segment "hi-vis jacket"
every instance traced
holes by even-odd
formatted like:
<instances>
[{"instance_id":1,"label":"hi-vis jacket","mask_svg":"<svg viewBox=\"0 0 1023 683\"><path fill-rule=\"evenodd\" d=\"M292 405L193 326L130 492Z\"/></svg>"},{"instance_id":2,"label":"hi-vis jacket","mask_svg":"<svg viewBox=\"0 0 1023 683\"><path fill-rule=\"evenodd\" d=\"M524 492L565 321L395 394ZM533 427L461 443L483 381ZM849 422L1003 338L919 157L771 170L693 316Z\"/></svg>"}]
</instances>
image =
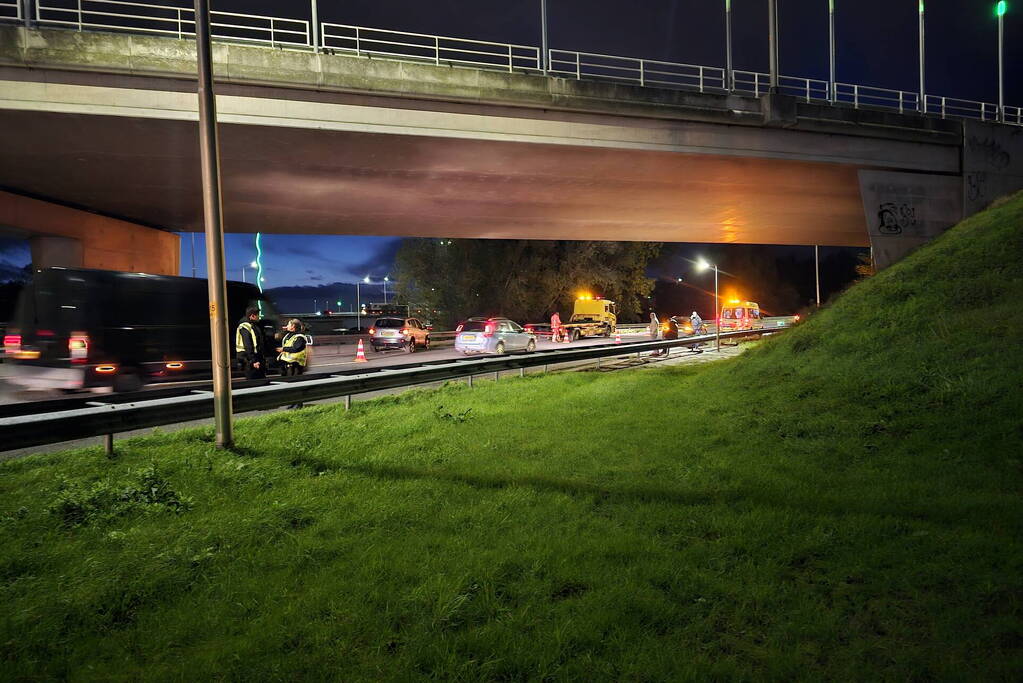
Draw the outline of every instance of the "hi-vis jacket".
<instances>
[{"instance_id":1,"label":"hi-vis jacket","mask_svg":"<svg viewBox=\"0 0 1023 683\"><path fill-rule=\"evenodd\" d=\"M262 331L258 329L248 320L244 320L238 326L236 332L236 352L240 354L245 353L259 355L263 354L263 340Z\"/></svg>"},{"instance_id":2,"label":"hi-vis jacket","mask_svg":"<svg viewBox=\"0 0 1023 683\"><path fill-rule=\"evenodd\" d=\"M288 363L297 363L305 368L308 356L306 336L304 334L293 332L288 332L284 337L282 341L282 352L279 357L281 361Z\"/></svg>"}]
</instances>

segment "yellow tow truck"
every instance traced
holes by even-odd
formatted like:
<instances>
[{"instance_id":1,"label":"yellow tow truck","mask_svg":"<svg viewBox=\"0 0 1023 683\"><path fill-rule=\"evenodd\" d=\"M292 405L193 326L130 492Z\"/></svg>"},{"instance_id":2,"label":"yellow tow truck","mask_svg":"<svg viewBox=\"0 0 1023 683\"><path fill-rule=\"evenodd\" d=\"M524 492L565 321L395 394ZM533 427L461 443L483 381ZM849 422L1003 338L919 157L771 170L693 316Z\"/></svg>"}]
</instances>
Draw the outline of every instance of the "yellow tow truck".
<instances>
[{"instance_id":1,"label":"yellow tow truck","mask_svg":"<svg viewBox=\"0 0 1023 683\"><path fill-rule=\"evenodd\" d=\"M583 337L594 337L598 336L609 337L615 334L617 323L617 308L615 302L605 299L588 295L582 295L575 300L573 313L569 321L562 325L566 334L570 335L570 340L575 341Z\"/></svg>"}]
</instances>

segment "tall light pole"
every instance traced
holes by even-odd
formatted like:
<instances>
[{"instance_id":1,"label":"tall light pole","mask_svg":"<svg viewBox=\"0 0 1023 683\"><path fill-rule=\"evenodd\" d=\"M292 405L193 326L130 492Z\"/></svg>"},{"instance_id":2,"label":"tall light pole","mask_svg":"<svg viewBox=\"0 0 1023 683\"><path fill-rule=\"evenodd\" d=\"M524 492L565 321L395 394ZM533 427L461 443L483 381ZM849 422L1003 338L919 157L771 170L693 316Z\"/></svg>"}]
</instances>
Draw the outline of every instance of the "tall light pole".
<instances>
[{"instance_id":1,"label":"tall light pole","mask_svg":"<svg viewBox=\"0 0 1023 683\"><path fill-rule=\"evenodd\" d=\"M361 333L361 294L360 287L361 283L357 281L356 283L357 287L357 325L358 333L362 334ZM367 276L361 281L368 284L370 282L370 278Z\"/></svg>"},{"instance_id":2,"label":"tall light pole","mask_svg":"<svg viewBox=\"0 0 1023 683\"><path fill-rule=\"evenodd\" d=\"M828 0L829 4L829 99L831 103L836 103L836 48L835 41L834 4L835 0Z\"/></svg>"},{"instance_id":3,"label":"tall light pole","mask_svg":"<svg viewBox=\"0 0 1023 683\"><path fill-rule=\"evenodd\" d=\"M995 10L998 20L998 121L1005 123L1004 93L1004 17L1007 7L1006 0L999 0L996 5Z\"/></svg>"},{"instance_id":4,"label":"tall light pole","mask_svg":"<svg viewBox=\"0 0 1023 683\"><path fill-rule=\"evenodd\" d=\"M777 0L768 0L769 38L770 64L770 93L773 94L777 93L779 84L779 66L778 23Z\"/></svg>"},{"instance_id":5,"label":"tall light pole","mask_svg":"<svg viewBox=\"0 0 1023 683\"><path fill-rule=\"evenodd\" d=\"M542 52L541 57L541 67L543 75L547 75L549 70L549 65L548 61L549 57L548 32L546 0L540 0L541 8L541 48Z\"/></svg>"},{"instance_id":6,"label":"tall light pole","mask_svg":"<svg viewBox=\"0 0 1023 683\"><path fill-rule=\"evenodd\" d=\"M258 265L256 261L252 261L248 266L243 265L241 269L242 279L242 283L246 282L246 268L258 269Z\"/></svg>"},{"instance_id":7,"label":"tall light pole","mask_svg":"<svg viewBox=\"0 0 1023 683\"><path fill-rule=\"evenodd\" d=\"M389 281L389 276L385 276L383 279L383 292L384 302L385 306L388 302L387 291L387 284Z\"/></svg>"},{"instance_id":8,"label":"tall light pole","mask_svg":"<svg viewBox=\"0 0 1023 683\"><path fill-rule=\"evenodd\" d=\"M706 260L701 259L697 264L697 270L702 271L712 267L714 270L715 278L714 300L715 310L714 315L715 323L716 351L720 353L720 300L718 294L719 271L717 265L708 263Z\"/></svg>"},{"instance_id":9,"label":"tall light pole","mask_svg":"<svg viewBox=\"0 0 1023 683\"><path fill-rule=\"evenodd\" d=\"M214 399L215 443L218 448L230 448L233 444L233 422L231 392L230 357L228 342L226 267L225 265L216 105L212 69L208 0L194 0L194 11L197 58L200 148L207 268Z\"/></svg>"},{"instance_id":10,"label":"tall light pole","mask_svg":"<svg viewBox=\"0 0 1023 683\"><path fill-rule=\"evenodd\" d=\"M919 95L918 110L922 113L926 113L925 76L925 29L924 0L918 0L918 22L919 44Z\"/></svg>"},{"instance_id":11,"label":"tall light pole","mask_svg":"<svg viewBox=\"0 0 1023 683\"><path fill-rule=\"evenodd\" d=\"M820 292L819 249L819 245L814 245L815 255L815 274L816 296L816 307L820 308Z\"/></svg>"},{"instance_id":12,"label":"tall light pole","mask_svg":"<svg viewBox=\"0 0 1023 683\"><path fill-rule=\"evenodd\" d=\"M725 0L726 57L725 90L729 91L733 90L734 83L733 78L732 45L731 3L731 0Z\"/></svg>"}]
</instances>

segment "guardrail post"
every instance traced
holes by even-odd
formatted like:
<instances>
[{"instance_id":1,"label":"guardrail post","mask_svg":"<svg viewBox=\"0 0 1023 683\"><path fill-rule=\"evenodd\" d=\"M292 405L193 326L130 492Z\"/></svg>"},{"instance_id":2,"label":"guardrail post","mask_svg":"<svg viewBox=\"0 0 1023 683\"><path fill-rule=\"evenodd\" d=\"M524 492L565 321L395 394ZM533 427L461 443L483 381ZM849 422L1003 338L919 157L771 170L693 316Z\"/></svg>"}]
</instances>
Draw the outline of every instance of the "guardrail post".
<instances>
[{"instance_id":1,"label":"guardrail post","mask_svg":"<svg viewBox=\"0 0 1023 683\"><path fill-rule=\"evenodd\" d=\"M114 439L113 434L105 434L104 437L104 447L106 456L111 457L114 455Z\"/></svg>"},{"instance_id":2,"label":"guardrail post","mask_svg":"<svg viewBox=\"0 0 1023 683\"><path fill-rule=\"evenodd\" d=\"M355 27L355 45L357 56L361 56L361 44L359 27Z\"/></svg>"},{"instance_id":3,"label":"guardrail post","mask_svg":"<svg viewBox=\"0 0 1023 683\"><path fill-rule=\"evenodd\" d=\"M499 371L495 371L494 374L494 380L496 383L499 379Z\"/></svg>"},{"instance_id":4,"label":"guardrail post","mask_svg":"<svg viewBox=\"0 0 1023 683\"><path fill-rule=\"evenodd\" d=\"M581 80L581 71L580 54L576 51L576 70L577 80Z\"/></svg>"},{"instance_id":5,"label":"guardrail post","mask_svg":"<svg viewBox=\"0 0 1023 683\"><path fill-rule=\"evenodd\" d=\"M946 99L943 95L941 98L941 113L942 119L946 119Z\"/></svg>"},{"instance_id":6,"label":"guardrail post","mask_svg":"<svg viewBox=\"0 0 1023 683\"><path fill-rule=\"evenodd\" d=\"M473 376L471 373L467 378L467 383L469 388L473 388L474 384L473 383Z\"/></svg>"},{"instance_id":7,"label":"guardrail post","mask_svg":"<svg viewBox=\"0 0 1023 683\"><path fill-rule=\"evenodd\" d=\"M900 89L899 94L899 110L900 114L904 113L903 110L903 97L904 93Z\"/></svg>"},{"instance_id":8,"label":"guardrail post","mask_svg":"<svg viewBox=\"0 0 1023 683\"><path fill-rule=\"evenodd\" d=\"M513 56L512 47L509 43L508 48L508 69L509 73L513 72Z\"/></svg>"},{"instance_id":9,"label":"guardrail post","mask_svg":"<svg viewBox=\"0 0 1023 683\"><path fill-rule=\"evenodd\" d=\"M177 16L178 38L180 40L183 38L182 31L181 8L177 8L177 13L176 11Z\"/></svg>"},{"instance_id":10,"label":"guardrail post","mask_svg":"<svg viewBox=\"0 0 1023 683\"><path fill-rule=\"evenodd\" d=\"M439 66L440 62L439 57L439 37L435 35L435 65Z\"/></svg>"},{"instance_id":11,"label":"guardrail post","mask_svg":"<svg viewBox=\"0 0 1023 683\"><path fill-rule=\"evenodd\" d=\"M854 108L858 109L859 105L859 86L855 84L853 85L854 103Z\"/></svg>"},{"instance_id":12,"label":"guardrail post","mask_svg":"<svg viewBox=\"0 0 1023 683\"><path fill-rule=\"evenodd\" d=\"M519 376L520 378L524 377L524 368L519 368Z\"/></svg>"},{"instance_id":13,"label":"guardrail post","mask_svg":"<svg viewBox=\"0 0 1023 683\"><path fill-rule=\"evenodd\" d=\"M599 356L596 360L596 369L599 370L601 369L601 359Z\"/></svg>"},{"instance_id":14,"label":"guardrail post","mask_svg":"<svg viewBox=\"0 0 1023 683\"><path fill-rule=\"evenodd\" d=\"M701 64L699 67L699 90L702 94L704 91L704 68Z\"/></svg>"},{"instance_id":15,"label":"guardrail post","mask_svg":"<svg viewBox=\"0 0 1023 683\"><path fill-rule=\"evenodd\" d=\"M344 407L346 411L350 410L351 404L351 395L346 395L344 398Z\"/></svg>"},{"instance_id":16,"label":"guardrail post","mask_svg":"<svg viewBox=\"0 0 1023 683\"><path fill-rule=\"evenodd\" d=\"M78 29L80 32L83 30L82 7L81 0L77 0L76 4L77 8L78 25Z\"/></svg>"},{"instance_id":17,"label":"guardrail post","mask_svg":"<svg viewBox=\"0 0 1023 683\"><path fill-rule=\"evenodd\" d=\"M639 60L640 66L640 85L645 87L645 60L641 59Z\"/></svg>"}]
</instances>

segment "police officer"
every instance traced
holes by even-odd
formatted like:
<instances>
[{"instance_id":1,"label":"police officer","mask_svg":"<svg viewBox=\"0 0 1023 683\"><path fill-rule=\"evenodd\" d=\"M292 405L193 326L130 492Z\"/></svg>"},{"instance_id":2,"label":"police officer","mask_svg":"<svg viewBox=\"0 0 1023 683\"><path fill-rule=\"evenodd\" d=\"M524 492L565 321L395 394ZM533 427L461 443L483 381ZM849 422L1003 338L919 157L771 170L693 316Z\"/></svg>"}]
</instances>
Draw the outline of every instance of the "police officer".
<instances>
[{"instance_id":1,"label":"police officer","mask_svg":"<svg viewBox=\"0 0 1023 683\"><path fill-rule=\"evenodd\" d=\"M263 332L258 323L260 317L258 308L253 307L246 310L245 318L238 325L236 331L236 350L237 358L242 362L246 379L260 379L266 377L265 358L265 342Z\"/></svg>"},{"instance_id":2,"label":"police officer","mask_svg":"<svg viewBox=\"0 0 1023 683\"><path fill-rule=\"evenodd\" d=\"M288 376L297 376L303 374L308 362L307 336L302 333L303 323L297 319L290 319L284 329L286 331L280 346L276 349L283 366L283 375ZM288 406L289 409L301 408L303 404L299 403Z\"/></svg>"}]
</instances>

